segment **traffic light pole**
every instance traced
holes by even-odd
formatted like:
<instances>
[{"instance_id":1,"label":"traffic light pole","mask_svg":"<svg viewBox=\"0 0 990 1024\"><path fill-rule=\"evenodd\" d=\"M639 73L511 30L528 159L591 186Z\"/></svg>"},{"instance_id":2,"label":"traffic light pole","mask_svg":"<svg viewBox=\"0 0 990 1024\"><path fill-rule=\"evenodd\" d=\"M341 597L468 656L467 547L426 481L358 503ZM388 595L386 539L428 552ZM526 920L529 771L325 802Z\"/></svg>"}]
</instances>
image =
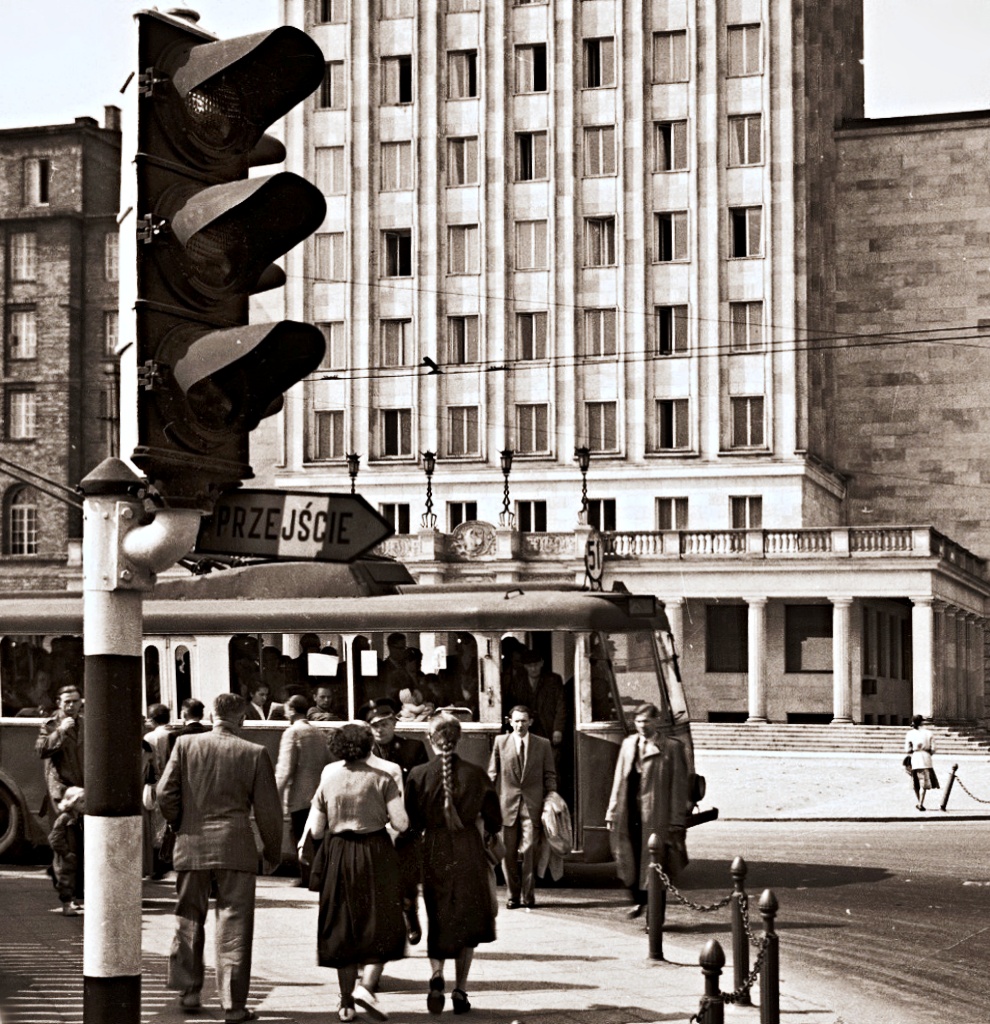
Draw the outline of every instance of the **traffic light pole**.
<instances>
[{"instance_id":1,"label":"traffic light pole","mask_svg":"<svg viewBox=\"0 0 990 1024\"><path fill-rule=\"evenodd\" d=\"M141 879L142 875L141 742L143 727L142 690L142 593L154 586L154 573L177 561L193 547L200 513L188 510L156 512L154 521L144 526L144 506L138 495L142 480L119 459L107 459L79 484L84 497L83 561L85 718L84 774L87 801L84 832L84 1024L139 1024L141 1017Z\"/></svg>"}]
</instances>

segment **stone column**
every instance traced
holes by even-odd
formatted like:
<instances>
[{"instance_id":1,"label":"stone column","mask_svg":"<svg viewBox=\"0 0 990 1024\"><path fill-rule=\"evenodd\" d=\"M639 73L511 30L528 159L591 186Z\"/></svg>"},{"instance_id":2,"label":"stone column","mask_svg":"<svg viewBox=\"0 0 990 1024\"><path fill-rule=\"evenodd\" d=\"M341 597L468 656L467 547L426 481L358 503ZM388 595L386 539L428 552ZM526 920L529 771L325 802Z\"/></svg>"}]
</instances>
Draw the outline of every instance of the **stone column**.
<instances>
[{"instance_id":1,"label":"stone column","mask_svg":"<svg viewBox=\"0 0 990 1024\"><path fill-rule=\"evenodd\" d=\"M943 681L943 695L942 712L947 719L953 720L959 717L959 695L961 676L958 643L958 621L959 609L953 606L946 606L943 613L943 664L944 668Z\"/></svg>"},{"instance_id":2,"label":"stone column","mask_svg":"<svg viewBox=\"0 0 990 1024\"><path fill-rule=\"evenodd\" d=\"M851 715L852 703L850 655L851 620L852 598L846 597L830 598L833 608L833 719L831 724L849 724L853 721Z\"/></svg>"},{"instance_id":3,"label":"stone column","mask_svg":"<svg viewBox=\"0 0 990 1024\"><path fill-rule=\"evenodd\" d=\"M935 609L933 599L929 596L910 597L912 604L912 676L913 680L912 703L912 714L920 714L927 720L931 720L933 713L935 678L934 648L935 628Z\"/></svg>"},{"instance_id":4,"label":"stone column","mask_svg":"<svg viewBox=\"0 0 990 1024\"><path fill-rule=\"evenodd\" d=\"M768 601L766 597L747 598L748 610L748 723L768 723L765 669L766 641L766 610Z\"/></svg>"},{"instance_id":5,"label":"stone column","mask_svg":"<svg viewBox=\"0 0 990 1024\"><path fill-rule=\"evenodd\" d=\"M683 631L684 611L684 600L680 598L664 599L665 610L675 644L675 648L680 658L684 657L685 644Z\"/></svg>"}]
</instances>

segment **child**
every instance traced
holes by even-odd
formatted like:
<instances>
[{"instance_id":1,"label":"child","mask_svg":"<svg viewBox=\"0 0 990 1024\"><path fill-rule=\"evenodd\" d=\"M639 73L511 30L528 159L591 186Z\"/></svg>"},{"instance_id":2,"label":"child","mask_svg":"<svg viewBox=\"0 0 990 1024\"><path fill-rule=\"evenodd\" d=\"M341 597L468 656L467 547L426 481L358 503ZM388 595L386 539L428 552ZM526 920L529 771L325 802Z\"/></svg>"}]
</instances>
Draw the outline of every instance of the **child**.
<instances>
[{"instance_id":1,"label":"child","mask_svg":"<svg viewBox=\"0 0 990 1024\"><path fill-rule=\"evenodd\" d=\"M58 806L59 812L49 835L49 842L53 851L54 883L59 895L63 916L79 916L84 910L79 900L83 892L83 816L85 809L85 793L81 787L69 786Z\"/></svg>"}]
</instances>

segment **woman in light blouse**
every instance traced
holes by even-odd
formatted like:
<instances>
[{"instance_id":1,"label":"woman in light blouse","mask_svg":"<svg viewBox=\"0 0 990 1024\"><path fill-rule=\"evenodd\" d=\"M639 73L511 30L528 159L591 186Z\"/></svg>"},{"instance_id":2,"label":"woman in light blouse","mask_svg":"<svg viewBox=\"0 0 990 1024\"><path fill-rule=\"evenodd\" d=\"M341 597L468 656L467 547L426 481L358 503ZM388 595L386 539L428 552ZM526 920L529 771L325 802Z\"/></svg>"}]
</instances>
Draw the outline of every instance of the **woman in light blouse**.
<instances>
[{"instance_id":1,"label":"woman in light blouse","mask_svg":"<svg viewBox=\"0 0 990 1024\"><path fill-rule=\"evenodd\" d=\"M355 989L359 966L403 958L406 933L403 919L398 859L385 825L401 833L409 827L400 792L392 775L366 763L372 744L371 730L364 724L349 723L341 727L332 741L331 752L336 761L324 768L299 846L301 859L308 834L315 839L322 837L327 849L320 852L324 865L318 912L318 961L321 966L336 968L340 990L339 1020L354 1021L356 1000L373 1013L363 988Z\"/></svg>"}]
</instances>

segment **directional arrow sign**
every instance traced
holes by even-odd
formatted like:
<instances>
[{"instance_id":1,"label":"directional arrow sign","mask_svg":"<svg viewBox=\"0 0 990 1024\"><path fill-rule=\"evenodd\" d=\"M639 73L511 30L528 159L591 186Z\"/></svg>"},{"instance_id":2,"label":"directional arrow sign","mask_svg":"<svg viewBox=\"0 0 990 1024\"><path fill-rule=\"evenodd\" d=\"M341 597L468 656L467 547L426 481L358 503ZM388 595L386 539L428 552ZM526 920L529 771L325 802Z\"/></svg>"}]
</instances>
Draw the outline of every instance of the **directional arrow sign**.
<instances>
[{"instance_id":1,"label":"directional arrow sign","mask_svg":"<svg viewBox=\"0 0 990 1024\"><path fill-rule=\"evenodd\" d=\"M289 560L307 559L346 563L354 560L394 533L394 529L363 497L353 494L327 494L270 490L239 490L220 498L212 515L204 520L195 550L203 555L218 553Z\"/></svg>"}]
</instances>

